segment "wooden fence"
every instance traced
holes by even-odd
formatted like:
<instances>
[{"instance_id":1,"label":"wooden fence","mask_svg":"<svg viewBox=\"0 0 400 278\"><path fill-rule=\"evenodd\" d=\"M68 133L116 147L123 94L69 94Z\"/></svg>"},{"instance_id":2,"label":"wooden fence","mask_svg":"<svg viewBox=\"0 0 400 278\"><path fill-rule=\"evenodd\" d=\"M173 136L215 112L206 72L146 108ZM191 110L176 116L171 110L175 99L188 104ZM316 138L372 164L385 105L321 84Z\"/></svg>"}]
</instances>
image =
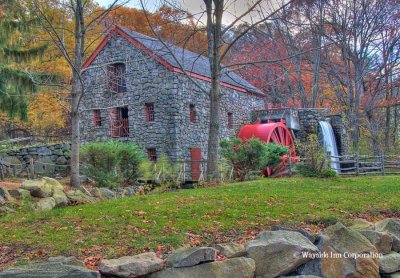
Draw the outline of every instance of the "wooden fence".
<instances>
[{"instance_id":1,"label":"wooden fence","mask_svg":"<svg viewBox=\"0 0 400 278\"><path fill-rule=\"evenodd\" d=\"M379 156L357 155L348 155L344 156L332 156L338 160L334 163L341 166L338 174L344 176L371 175L400 174L400 156L393 156L383 155ZM38 169L37 165L41 165L40 169L47 167L70 167L67 165L59 165L46 163L31 159L27 162L15 164L4 162L0 157L0 179L7 177L26 177L33 178L42 175L35 170ZM199 161L179 161L175 162L178 167L176 174L176 180L184 182L190 180L204 180L205 176L207 160L201 160ZM297 172L296 167L307 163L307 159L300 159L297 163L292 163L290 157L287 164L278 173L272 174L272 177L292 176ZM235 179L234 175L234 170L232 166L226 163L220 163L220 172L221 178L225 181L230 181ZM154 165L156 174L155 179L162 174L163 170L156 164ZM257 175L255 170L252 174Z\"/></svg>"}]
</instances>

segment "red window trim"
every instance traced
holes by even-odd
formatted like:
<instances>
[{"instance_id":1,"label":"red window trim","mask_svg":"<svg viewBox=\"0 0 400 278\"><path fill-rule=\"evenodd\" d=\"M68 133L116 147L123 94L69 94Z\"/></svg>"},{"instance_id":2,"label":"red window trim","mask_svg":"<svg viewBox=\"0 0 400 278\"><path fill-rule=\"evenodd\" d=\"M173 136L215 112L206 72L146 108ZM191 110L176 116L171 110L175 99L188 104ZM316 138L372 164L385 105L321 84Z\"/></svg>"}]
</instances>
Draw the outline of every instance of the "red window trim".
<instances>
[{"instance_id":1,"label":"red window trim","mask_svg":"<svg viewBox=\"0 0 400 278\"><path fill-rule=\"evenodd\" d=\"M100 127L102 124L101 118L101 114L99 109L95 109L93 110L93 114L94 126L96 127Z\"/></svg>"},{"instance_id":2,"label":"red window trim","mask_svg":"<svg viewBox=\"0 0 400 278\"><path fill-rule=\"evenodd\" d=\"M146 113L146 121L150 122L154 122L155 118L154 107L154 103L145 103Z\"/></svg>"},{"instance_id":3,"label":"red window trim","mask_svg":"<svg viewBox=\"0 0 400 278\"><path fill-rule=\"evenodd\" d=\"M196 123L196 109L194 104L190 104L189 106L190 114L190 122L192 123Z\"/></svg>"},{"instance_id":4,"label":"red window trim","mask_svg":"<svg viewBox=\"0 0 400 278\"><path fill-rule=\"evenodd\" d=\"M147 148L148 160L154 162L156 162L157 161L157 157L156 148Z\"/></svg>"},{"instance_id":5,"label":"red window trim","mask_svg":"<svg viewBox=\"0 0 400 278\"><path fill-rule=\"evenodd\" d=\"M233 127L233 114L232 112L228 112L228 129L232 129Z\"/></svg>"}]
</instances>

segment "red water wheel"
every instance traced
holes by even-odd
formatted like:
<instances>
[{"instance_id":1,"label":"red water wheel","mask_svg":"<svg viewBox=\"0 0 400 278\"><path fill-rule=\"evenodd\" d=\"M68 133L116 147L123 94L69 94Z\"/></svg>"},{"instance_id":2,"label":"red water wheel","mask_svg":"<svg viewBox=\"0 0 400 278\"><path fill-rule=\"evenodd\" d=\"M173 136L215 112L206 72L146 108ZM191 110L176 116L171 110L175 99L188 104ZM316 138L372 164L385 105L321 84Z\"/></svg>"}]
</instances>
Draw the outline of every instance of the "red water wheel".
<instances>
[{"instance_id":1,"label":"red water wheel","mask_svg":"<svg viewBox=\"0 0 400 278\"><path fill-rule=\"evenodd\" d=\"M293 164L296 160L296 156L295 145L291 132L283 122L273 122L271 123L257 123L250 125L246 125L239 131L238 137L245 141L251 138L258 138L262 141L269 143L274 143L278 145L285 146L289 147L289 154L283 156L281 164L273 169L268 168L264 170L267 176L280 176L284 175L287 163L288 164L289 156Z\"/></svg>"}]
</instances>

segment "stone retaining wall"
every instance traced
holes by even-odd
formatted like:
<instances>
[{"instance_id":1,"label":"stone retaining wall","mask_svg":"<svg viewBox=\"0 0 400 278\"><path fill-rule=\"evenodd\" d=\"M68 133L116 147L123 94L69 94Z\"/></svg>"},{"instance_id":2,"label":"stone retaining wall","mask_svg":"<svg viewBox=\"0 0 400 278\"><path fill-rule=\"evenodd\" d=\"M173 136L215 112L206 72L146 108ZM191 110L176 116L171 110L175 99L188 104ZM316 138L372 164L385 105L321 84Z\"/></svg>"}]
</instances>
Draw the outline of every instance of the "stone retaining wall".
<instances>
[{"instance_id":1,"label":"stone retaining wall","mask_svg":"<svg viewBox=\"0 0 400 278\"><path fill-rule=\"evenodd\" d=\"M21 167L16 166L17 174L22 174L28 172L29 164L32 158L34 162L34 172L39 175L54 176L60 175L63 176L69 174L70 154L71 145L68 143L59 143L57 144L32 146L9 150L2 159L3 163L16 165L21 164Z\"/></svg>"}]
</instances>

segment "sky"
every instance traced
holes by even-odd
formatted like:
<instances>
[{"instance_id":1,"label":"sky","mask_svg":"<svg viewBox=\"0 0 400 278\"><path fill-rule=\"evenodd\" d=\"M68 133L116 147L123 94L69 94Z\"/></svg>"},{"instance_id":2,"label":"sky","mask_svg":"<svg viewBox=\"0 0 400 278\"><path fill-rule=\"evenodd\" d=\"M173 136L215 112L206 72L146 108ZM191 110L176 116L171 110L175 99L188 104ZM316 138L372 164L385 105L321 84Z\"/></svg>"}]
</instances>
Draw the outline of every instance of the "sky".
<instances>
[{"instance_id":1,"label":"sky","mask_svg":"<svg viewBox=\"0 0 400 278\"><path fill-rule=\"evenodd\" d=\"M224 14L223 23L228 25L236 16L241 14L247 10L255 0L227 0L226 3L227 9ZM204 4L203 0L171 0L177 3L181 7L187 10L191 13L195 15L204 11ZM142 0L145 4L146 9L150 11L157 9L161 1L157 0ZM126 6L130 7L141 8L140 0L130 0ZM95 0L102 6L106 7L115 1L113 0ZM247 16L247 21L251 20ZM127 0L119 0L122 1L129 1ZM274 2L272 1L264 1L267 2ZM254 13L253 16L257 16Z\"/></svg>"}]
</instances>

